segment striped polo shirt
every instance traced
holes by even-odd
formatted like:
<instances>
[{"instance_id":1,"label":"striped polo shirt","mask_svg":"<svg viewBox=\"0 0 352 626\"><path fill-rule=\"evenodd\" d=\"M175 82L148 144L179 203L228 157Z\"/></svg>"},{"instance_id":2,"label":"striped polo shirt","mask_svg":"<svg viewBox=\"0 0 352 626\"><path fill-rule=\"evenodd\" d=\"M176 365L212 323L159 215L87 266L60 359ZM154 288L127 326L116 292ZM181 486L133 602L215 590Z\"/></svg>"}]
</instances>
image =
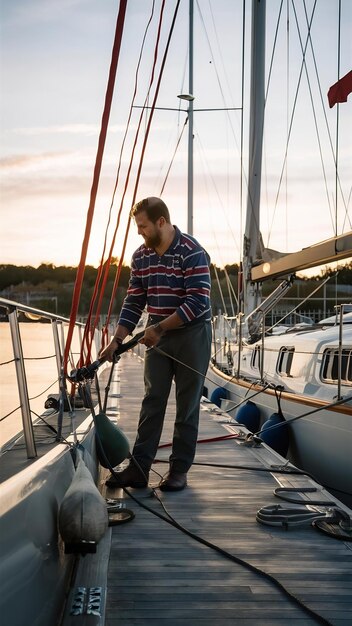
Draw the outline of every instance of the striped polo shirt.
<instances>
[{"instance_id":1,"label":"striped polo shirt","mask_svg":"<svg viewBox=\"0 0 352 626\"><path fill-rule=\"evenodd\" d=\"M145 307L150 316L162 319L176 312L185 324L203 320L209 322L211 318L210 301L210 272L209 267L210 259L208 254L192 236L183 233L175 226L175 236L171 245L163 255L159 256L153 248L148 248L143 244L133 254L131 266L131 274L127 294L122 307L118 323L132 331L137 324Z\"/></svg>"}]
</instances>

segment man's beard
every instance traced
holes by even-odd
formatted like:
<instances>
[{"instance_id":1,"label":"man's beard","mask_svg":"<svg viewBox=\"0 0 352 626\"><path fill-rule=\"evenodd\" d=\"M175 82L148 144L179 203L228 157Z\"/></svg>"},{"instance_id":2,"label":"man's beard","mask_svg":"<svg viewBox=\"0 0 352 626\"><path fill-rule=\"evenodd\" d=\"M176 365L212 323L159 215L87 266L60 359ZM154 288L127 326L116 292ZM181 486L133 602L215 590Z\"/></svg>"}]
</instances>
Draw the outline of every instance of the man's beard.
<instances>
[{"instance_id":1,"label":"man's beard","mask_svg":"<svg viewBox=\"0 0 352 626\"><path fill-rule=\"evenodd\" d=\"M161 236L157 231L155 234L144 238L146 247L150 248L155 249L161 244Z\"/></svg>"}]
</instances>

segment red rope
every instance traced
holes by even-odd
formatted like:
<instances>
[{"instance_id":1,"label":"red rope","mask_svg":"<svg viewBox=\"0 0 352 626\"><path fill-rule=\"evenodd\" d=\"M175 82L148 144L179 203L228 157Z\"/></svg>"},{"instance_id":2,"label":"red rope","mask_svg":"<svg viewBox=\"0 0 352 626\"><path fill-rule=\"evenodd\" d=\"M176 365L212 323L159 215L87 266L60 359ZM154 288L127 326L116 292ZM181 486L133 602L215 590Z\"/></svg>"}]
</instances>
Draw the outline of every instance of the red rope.
<instances>
[{"instance_id":1,"label":"red rope","mask_svg":"<svg viewBox=\"0 0 352 626\"><path fill-rule=\"evenodd\" d=\"M97 194L104 150L110 113L120 49L127 5L127 0L120 0L119 12L117 19L113 49L108 82L102 119L97 152L92 185L91 189L89 206L87 216L85 232L82 246L81 255L76 277L71 308L70 319L64 355L64 368L66 374L69 355L78 309L82 287L87 253Z\"/></svg>"},{"instance_id":2,"label":"red rope","mask_svg":"<svg viewBox=\"0 0 352 626\"><path fill-rule=\"evenodd\" d=\"M232 433L234 434L225 435L212 438L197 440L197 445L200 443L211 443L220 441L224 441L234 439L239 437L239 433ZM158 447L158 449L169 447L172 447L172 442L168 442L170 443L160 444Z\"/></svg>"},{"instance_id":3,"label":"red rope","mask_svg":"<svg viewBox=\"0 0 352 626\"><path fill-rule=\"evenodd\" d=\"M121 146L114 188L110 204L108 220L105 233L104 244L93 294L91 301L84 335L82 343L80 360L83 365L83 355L85 344L87 348L87 362L91 361L91 348L95 331L98 326L104 296L109 275L115 242L120 222L122 207L122 202L119 210L116 224L108 256L104 263L107 242L107 238L113 206L118 185L122 160L125 144L129 130L135 100L137 91L139 71L146 38L154 14L155 2L153 2L150 16L147 23L143 38L136 70L134 89L128 117L123 139ZM102 332L102 345L104 348L107 328L105 327ZM93 312L95 303L94 323L92 323Z\"/></svg>"},{"instance_id":4,"label":"red rope","mask_svg":"<svg viewBox=\"0 0 352 626\"><path fill-rule=\"evenodd\" d=\"M86 349L86 361L90 360L92 342L94 337L94 331L97 326L110 267L112 255L124 200L127 191L135 150L144 113L144 109L148 101L149 95L155 72L165 0L163 0L161 10L154 56L153 68L148 91L138 126L127 176L117 221L107 261L103 262L106 246L106 237L104 244L104 248L89 311L87 322L84 333L79 363L79 367L85 362L84 353ZM75 323L83 280L85 262L94 210L95 201L98 185L103 151L106 135L115 75L111 81L113 63L112 59L107 92L94 174L90 204L87 217L86 231L82 248L81 259L77 274L71 311L69 330L65 350L65 371L67 367L68 357ZM178 0L175 11L160 70L156 89L144 138L134 191L132 205L134 204L136 197L148 138L166 59L180 1ZM126 230L122 252L115 278L113 290L110 301L107 320L103 333L103 344L107 333L107 329L120 276L125 253L131 218L129 216ZM113 60L118 29L120 32L120 38L117 53L118 58L122 34L126 5L125 1L123 13L121 5L117 22L113 52ZM102 284L95 314L95 319L92 325L93 312L99 289L99 285L102 280ZM121 157L110 211L112 207L118 182ZM112 82L111 98L108 104L109 87ZM129 120L130 120L133 105L132 103ZM116 60L115 74L116 74L117 60ZM106 125L102 126L105 120Z\"/></svg>"},{"instance_id":5,"label":"red rope","mask_svg":"<svg viewBox=\"0 0 352 626\"><path fill-rule=\"evenodd\" d=\"M177 0L175 9L162 61L155 92L145 133L141 152L141 156L137 173L132 202L132 207L136 199L146 148L152 121L159 92L171 39L175 24L180 2L180 0ZM129 216L126 229L122 252L120 258L119 265L114 284L111 296L104 336L105 339L107 335L107 329L110 318L123 262L125 253L128 235L131 221L131 217ZM157 57L157 51L160 35L162 15L164 8L165 0L164 0L162 6L157 38L157 44L155 49L152 75L150 81L150 86L154 78L154 73ZM138 131L141 124L144 109L147 101L147 97L139 120ZM129 178L130 168L128 174L123 197L124 198L127 188ZM133 149L135 149L136 141Z\"/></svg>"}]
</instances>

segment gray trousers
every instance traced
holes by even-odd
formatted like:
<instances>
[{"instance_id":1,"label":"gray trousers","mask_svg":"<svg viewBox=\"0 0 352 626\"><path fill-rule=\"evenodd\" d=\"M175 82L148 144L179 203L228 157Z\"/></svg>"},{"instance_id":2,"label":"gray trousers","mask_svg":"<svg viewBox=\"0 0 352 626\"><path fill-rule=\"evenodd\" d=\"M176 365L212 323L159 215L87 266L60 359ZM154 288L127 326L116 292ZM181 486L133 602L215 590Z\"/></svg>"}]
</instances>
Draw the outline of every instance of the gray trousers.
<instances>
[{"instance_id":1,"label":"gray trousers","mask_svg":"<svg viewBox=\"0 0 352 626\"><path fill-rule=\"evenodd\" d=\"M173 378L175 379L176 402L176 412L170 461L170 468L178 472L187 472L192 464L195 455L198 432L200 399L203 391L204 378L209 364L211 344L211 322L206 322L167 332L160 340L157 346L168 355L160 354L157 349L151 348L146 349L144 368L145 394L141 408L137 436L132 454L144 470L149 471L156 454L162 431L167 404ZM194 372L177 361L188 365L199 373Z\"/></svg>"}]
</instances>

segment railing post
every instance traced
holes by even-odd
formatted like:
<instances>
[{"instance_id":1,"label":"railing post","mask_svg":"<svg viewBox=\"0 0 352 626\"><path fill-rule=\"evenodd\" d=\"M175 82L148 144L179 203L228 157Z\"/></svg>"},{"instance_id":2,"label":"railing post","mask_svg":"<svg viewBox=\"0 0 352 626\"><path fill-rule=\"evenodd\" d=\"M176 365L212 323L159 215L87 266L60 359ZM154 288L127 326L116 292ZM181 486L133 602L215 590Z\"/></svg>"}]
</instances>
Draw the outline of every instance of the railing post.
<instances>
[{"instance_id":1,"label":"railing post","mask_svg":"<svg viewBox=\"0 0 352 626\"><path fill-rule=\"evenodd\" d=\"M56 441L61 441L62 435L63 416L64 408L64 402L66 395L63 362L63 358L60 343L58 328L58 320L56 319L51 321L52 325L53 336L55 349L56 361L58 374L59 386L59 409L57 425L57 430Z\"/></svg>"},{"instance_id":2,"label":"railing post","mask_svg":"<svg viewBox=\"0 0 352 626\"><path fill-rule=\"evenodd\" d=\"M58 329L58 320L54 319L55 320L51 320L52 329L53 333L53 337L55 350L56 362L58 374L58 378L60 378L62 367L62 356L59 336Z\"/></svg>"},{"instance_id":3,"label":"railing post","mask_svg":"<svg viewBox=\"0 0 352 626\"><path fill-rule=\"evenodd\" d=\"M337 400L342 400L341 391L342 366L342 343L343 329L343 325L344 305L342 304L338 306L340 310L339 329L339 333L338 356L338 383L337 396Z\"/></svg>"},{"instance_id":4,"label":"railing post","mask_svg":"<svg viewBox=\"0 0 352 626\"><path fill-rule=\"evenodd\" d=\"M9 311L8 317L11 333L14 357L16 369L17 381L21 406L22 419L24 436L28 458L33 458L37 457L33 428L31 416L25 368L24 365L21 339L19 329L17 313L16 309Z\"/></svg>"},{"instance_id":5,"label":"railing post","mask_svg":"<svg viewBox=\"0 0 352 626\"><path fill-rule=\"evenodd\" d=\"M261 342L260 363L260 374L261 382L264 383L264 355L265 335L265 311L263 311L262 314L262 335Z\"/></svg>"},{"instance_id":6,"label":"railing post","mask_svg":"<svg viewBox=\"0 0 352 626\"><path fill-rule=\"evenodd\" d=\"M240 378L241 364L242 341L242 325L243 313L239 312L239 313L236 320L237 327L237 331L238 353L238 363L237 374L237 378Z\"/></svg>"}]
</instances>

